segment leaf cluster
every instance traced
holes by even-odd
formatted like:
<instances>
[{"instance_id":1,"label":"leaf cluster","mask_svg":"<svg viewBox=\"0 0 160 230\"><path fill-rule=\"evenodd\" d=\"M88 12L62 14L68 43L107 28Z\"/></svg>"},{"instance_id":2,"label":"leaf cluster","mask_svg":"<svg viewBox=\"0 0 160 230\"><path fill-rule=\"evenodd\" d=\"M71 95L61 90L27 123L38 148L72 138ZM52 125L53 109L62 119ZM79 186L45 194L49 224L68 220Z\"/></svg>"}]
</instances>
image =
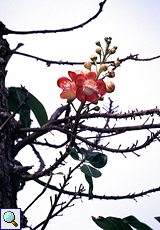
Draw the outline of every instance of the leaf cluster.
<instances>
[{"instance_id":1,"label":"leaf cluster","mask_svg":"<svg viewBox=\"0 0 160 230\"><path fill-rule=\"evenodd\" d=\"M71 156L74 160L78 160L82 162L82 165L80 166L81 172L83 172L85 174L85 178L89 185L89 194L88 192L89 199L92 199L93 197L93 182L92 178L97 178L101 176L102 175L100 171L98 169L102 168L103 167L107 164L107 155L104 154L100 152L95 152L87 150L83 148L80 148L80 153L78 153L76 149L75 149L70 146L68 146L70 150L70 154ZM82 154L82 158L78 155Z\"/></svg>"},{"instance_id":2,"label":"leaf cluster","mask_svg":"<svg viewBox=\"0 0 160 230\"><path fill-rule=\"evenodd\" d=\"M110 217L106 217L106 218L99 216L98 218L92 217L93 221L101 228L105 230L132 230L133 228L139 230L154 230L144 223L140 221L135 217L131 215L124 218ZM155 218L159 223L160 221L160 217L155 217Z\"/></svg>"}]
</instances>

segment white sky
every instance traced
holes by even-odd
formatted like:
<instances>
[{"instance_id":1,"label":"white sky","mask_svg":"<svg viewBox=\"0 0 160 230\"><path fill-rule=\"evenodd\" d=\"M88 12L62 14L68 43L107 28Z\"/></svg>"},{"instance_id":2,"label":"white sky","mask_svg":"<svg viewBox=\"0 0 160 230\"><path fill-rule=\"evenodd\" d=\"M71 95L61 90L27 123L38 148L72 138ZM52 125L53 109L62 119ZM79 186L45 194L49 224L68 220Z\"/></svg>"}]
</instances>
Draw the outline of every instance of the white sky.
<instances>
[{"instance_id":1,"label":"white sky","mask_svg":"<svg viewBox=\"0 0 160 230\"><path fill-rule=\"evenodd\" d=\"M112 46L119 46L116 54L112 56L110 60L118 57L123 58L131 54L139 54L139 58L146 58L156 56L160 54L160 47L159 43L160 33L159 27L160 17L160 0L118 0L108 0L98 18L81 29L66 33L31 35L10 35L5 37L10 44L11 49L15 48L20 41L25 45L18 50L20 51L51 60L76 61L89 61L90 55L94 53L96 40L100 40L104 45L103 38L107 36L112 36ZM0 0L0 19L9 29L18 30L57 29L74 26L83 22L94 15L98 11L100 0L67 0L69 1L61 0L56 1L46 0ZM160 148L157 142L138 153L142 154L140 159L131 153L127 154L127 159L119 154L106 153L109 159L106 167L101 170L103 175L100 179L94 180L94 190L95 194L117 195L125 195L131 193L144 191L159 186L160 160L159 152ZM136 202L132 200L110 201L100 201L98 200L88 201L85 197L82 204L79 200L75 202L75 206L64 211L63 217L57 217L50 221L47 229L56 228L56 230L66 229L67 230L74 229L78 230L83 229L90 229L95 230L100 228L91 220L91 216L108 216L125 217L129 215L135 215L137 218L151 226L154 230L159 229L160 225L153 217L160 216L160 198L159 200L160 192L143 198L138 198ZM116 86L115 92L109 95L112 100L116 100L115 105L119 105L119 110L123 112L137 108L140 110L154 108L159 105L159 72L160 60L156 60L149 62L142 62L126 61L121 67L116 70L116 76L113 80ZM60 99L59 95L61 91L56 84L57 79L62 76L67 76L68 69L73 71L83 66L70 66L52 65L48 68L45 63L17 55L14 55L7 66L8 73L6 80L6 87L23 85L42 102L46 109L49 117L61 104L66 104L65 100ZM48 214L50 202L49 196L54 196L55 192L49 191L31 208L26 213L29 223L34 227L39 221L44 219ZM34 198L41 190L43 186L35 186L35 182L28 182L26 188L18 196L18 204L23 210ZM149 134L149 132L141 132L126 135L112 139L110 147L118 147L121 142L123 147L131 146L138 138L141 144ZM24 165L32 165L32 159L37 160L31 149L27 146L26 150L20 152L18 159L20 159ZM48 167L55 158L53 150L38 148L46 161ZM88 186L80 172L77 172L68 188L74 189L74 182L77 186L82 182L88 191ZM55 176L51 184L53 184L59 180L60 176ZM132 124L128 119L128 123L117 123L117 126ZM137 118L134 124L142 124L141 120ZM107 103L108 95L105 95L105 102ZM63 196L63 201L69 197ZM71 161L71 165L74 166L74 161ZM154 121L159 122L158 117ZM36 122L32 125L37 126Z\"/></svg>"}]
</instances>

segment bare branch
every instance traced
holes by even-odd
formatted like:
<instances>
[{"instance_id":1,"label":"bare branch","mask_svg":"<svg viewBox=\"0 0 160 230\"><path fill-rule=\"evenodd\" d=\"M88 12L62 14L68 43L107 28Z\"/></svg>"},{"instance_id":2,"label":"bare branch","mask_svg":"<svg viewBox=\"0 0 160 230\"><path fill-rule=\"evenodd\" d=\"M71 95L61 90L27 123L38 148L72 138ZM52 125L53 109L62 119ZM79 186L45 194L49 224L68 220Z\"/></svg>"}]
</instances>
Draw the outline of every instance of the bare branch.
<instances>
[{"instance_id":1,"label":"bare branch","mask_svg":"<svg viewBox=\"0 0 160 230\"><path fill-rule=\"evenodd\" d=\"M69 121L75 120L76 116L65 117L67 118L57 119L51 119L41 128L31 129L35 131L35 132L29 136L28 136L21 141L16 144L14 151L14 155L15 155L24 147L28 144L35 140L37 138L41 136L49 131L54 129L66 134L72 136L76 135L76 138L80 140L85 142L85 143L98 148L98 149L102 149L108 151L117 152L117 149L109 149L104 146L100 145L97 145L78 135L77 135L71 131L70 131L59 125L62 123L66 123L66 121L71 120ZM160 115L160 111L157 107L156 109L138 111L134 111L126 113L121 114L121 113L114 114L112 113L95 113L91 114L87 113L79 115L79 119L85 119L102 117L103 118L107 118L120 119L125 118L125 119L129 118L133 119L137 116L151 115L155 114ZM58 118L66 109L68 105L61 107L57 109L55 113L56 113L55 117ZM129 128L125 127L125 129L120 127L119 131L117 128L112 128L112 131L110 128L110 131L116 132L116 130L120 132L124 132ZM153 124L149 126L146 125L147 128L151 128L155 126ZM150 144L148 140L145 144L146 147L149 143ZM125 150L124 151L125 152L129 152L131 151ZM141 128L145 128L145 126L141 126ZM130 128L130 130L134 130L134 128ZM108 129L106 129L106 133ZM123 152L123 150L119 151ZM156 128L159 126L157 125L158 126L154 128ZM104 131L102 132L105 132L105 128ZM142 147L138 148L141 149Z\"/></svg>"},{"instance_id":2,"label":"bare branch","mask_svg":"<svg viewBox=\"0 0 160 230\"><path fill-rule=\"evenodd\" d=\"M39 145L46 146L54 148L60 148L68 144L69 140L67 140L63 143L59 145L54 145L56 144L47 143L49 142L45 139L46 142L45 143L36 141L33 142L33 144Z\"/></svg>"},{"instance_id":3,"label":"bare branch","mask_svg":"<svg viewBox=\"0 0 160 230\"><path fill-rule=\"evenodd\" d=\"M20 150L21 149L28 144L33 142L37 138L43 135L49 131L48 125L49 127L50 123L51 125L54 119L56 121L59 116L68 108L69 104L67 104L67 105L59 107L54 113L51 117L49 121L44 125L42 127L40 132L36 132L32 134L28 137L26 137L16 145L15 144L14 152L14 156L18 155L17 154Z\"/></svg>"},{"instance_id":4,"label":"bare branch","mask_svg":"<svg viewBox=\"0 0 160 230\"><path fill-rule=\"evenodd\" d=\"M141 193L131 193L133 194L129 193L128 195L117 196L113 196L99 195L93 195L93 198L97 199L106 200L113 200L130 199L134 199L138 197L141 197L150 193L152 193L160 191L160 186L156 188L155 188L140 192ZM52 190L54 190L58 191L60 190L56 187L55 189L55 186L50 185L46 186ZM70 191L68 191L64 190L63 193L69 195L74 195L74 192ZM43 186L45 185L45 182L42 181L38 179L36 179L36 183L37 182ZM81 193L80 196L83 197L87 197L88 199L88 193Z\"/></svg>"},{"instance_id":5,"label":"bare branch","mask_svg":"<svg viewBox=\"0 0 160 230\"><path fill-rule=\"evenodd\" d=\"M81 184L78 191L79 192L75 192L72 198L65 206L61 205L61 207L58 212L56 212L53 216L52 214L57 206L58 206L58 202L60 198L63 193L64 189L68 184L68 182L71 178L71 174L84 162L82 160L78 165L71 170L71 169L70 167L69 172L66 178L64 175L64 181L62 186L60 183L60 187L61 187L59 191L58 195L55 195L55 201L51 208L49 213L41 229L44 230L50 219L57 215L61 212L66 208L69 207L70 203L75 199L76 199L78 195L84 191L84 188Z\"/></svg>"},{"instance_id":6,"label":"bare branch","mask_svg":"<svg viewBox=\"0 0 160 230\"><path fill-rule=\"evenodd\" d=\"M46 190L51 180L53 175L51 174L49 178L42 191L31 203L31 205L30 203L27 207L23 212L24 213L34 204L37 199L38 201L38 199Z\"/></svg>"},{"instance_id":7,"label":"bare branch","mask_svg":"<svg viewBox=\"0 0 160 230\"><path fill-rule=\"evenodd\" d=\"M102 11L103 9L103 7L107 0L105 0L101 2L100 1L99 6L100 6L98 12L92 17L86 21L76 26L71 27L69 28L65 28L53 30L44 30L28 31L15 31L5 28L3 32L4 35L13 34L17 34L18 36L18 34L22 35L29 34L34 34L43 33L41 34L50 33L67 32L72 31L79 28L84 28L82 27L89 23L96 18L97 18Z\"/></svg>"},{"instance_id":8,"label":"bare branch","mask_svg":"<svg viewBox=\"0 0 160 230\"><path fill-rule=\"evenodd\" d=\"M38 170L37 173L42 171L45 166L45 164L40 154L36 149L33 144L30 144L30 145L32 148L35 154L39 160L40 161L40 165Z\"/></svg>"},{"instance_id":9,"label":"bare branch","mask_svg":"<svg viewBox=\"0 0 160 230\"><path fill-rule=\"evenodd\" d=\"M32 58L38 60L36 61L41 61L46 63L48 67L52 64L65 65L84 65L84 62L78 62L64 61L60 60L62 61L57 61L49 60L42 58L32 55L20 52L13 50L8 50L9 53L16 54ZM141 61L149 61L160 58L160 55L150 58L140 59L138 58L138 54L132 55L131 53L130 55L126 57L121 59L117 58L117 60L121 63L122 63L128 60ZM114 61L107 61L104 63L109 64L110 64L114 63L115 59ZM94 62L90 62L93 64L94 66ZM97 64L100 64L100 62L97 62Z\"/></svg>"}]
</instances>

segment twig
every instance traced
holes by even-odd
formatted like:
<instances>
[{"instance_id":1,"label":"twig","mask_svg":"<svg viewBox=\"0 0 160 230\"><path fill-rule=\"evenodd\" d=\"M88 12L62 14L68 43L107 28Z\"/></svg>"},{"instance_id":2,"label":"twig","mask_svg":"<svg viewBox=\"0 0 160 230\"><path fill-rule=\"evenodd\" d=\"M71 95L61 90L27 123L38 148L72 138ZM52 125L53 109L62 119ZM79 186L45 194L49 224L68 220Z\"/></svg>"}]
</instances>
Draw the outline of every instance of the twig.
<instances>
[{"instance_id":1,"label":"twig","mask_svg":"<svg viewBox=\"0 0 160 230\"><path fill-rule=\"evenodd\" d=\"M51 174L49 178L42 191L31 203L32 204L29 204L23 212L24 213L34 204L37 199L38 201L38 199L46 190L47 189L50 182L52 178L53 174Z\"/></svg>"},{"instance_id":2,"label":"twig","mask_svg":"<svg viewBox=\"0 0 160 230\"><path fill-rule=\"evenodd\" d=\"M69 206L72 201L76 199L77 195L81 194L80 195L80 197L82 193L84 190L84 188L81 184L78 191L79 192L74 192L74 195L73 196L66 205L61 207L57 212L50 217L50 219L51 219L56 216L66 208L68 207L72 207L70 206ZM43 224L46 222L44 221L42 221L42 222L37 225L37 226L32 229L35 230Z\"/></svg>"},{"instance_id":3,"label":"twig","mask_svg":"<svg viewBox=\"0 0 160 230\"><path fill-rule=\"evenodd\" d=\"M42 171L45 166L45 164L40 154L36 149L33 144L30 144L30 146L31 146L33 150L40 162L40 165L38 170L37 173Z\"/></svg>"},{"instance_id":4,"label":"twig","mask_svg":"<svg viewBox=\"0 0 160 230\"><path fill-rule=\"evenodd\" d=\"M48 223L51 218L57 215L61 212L66 208L70 206L69 205L73 200L77 198L78 195L84 191L83 185L82 187L80 184L79 191L74 193L74 195L70 201L63 207L62 205L60 209L56 214L52 215L52 214L57 206L58 204L58 202L60 198L63 193L64 188L68 185L68 181L71 179L71 175L83 162L82 160L78 165L71 170L70 168L69 171L69 172L66 178L64 175L64 181L62 186L60 183L60 187L61 187L59 192L58 195L55 195L55 201L51 208L49 213L41 229L42 230L44 230L46 227Z\"/></svg>"}]
</instances>

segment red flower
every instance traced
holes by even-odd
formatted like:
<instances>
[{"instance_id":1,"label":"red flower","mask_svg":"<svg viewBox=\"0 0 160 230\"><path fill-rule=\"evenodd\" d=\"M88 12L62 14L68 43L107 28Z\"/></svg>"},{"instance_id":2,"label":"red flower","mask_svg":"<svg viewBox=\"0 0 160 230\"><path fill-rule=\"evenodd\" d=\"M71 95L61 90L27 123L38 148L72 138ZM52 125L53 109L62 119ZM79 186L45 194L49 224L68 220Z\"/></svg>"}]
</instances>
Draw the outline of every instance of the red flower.
<instances>
[{"instance_id":1,"label":"red flower","mask_svg":"<svg viewBox=\"0 0 160 230\"><path fill-rule=\"evenodd\" d=\"M69 73L68 71L69 77L70 75L71 81L70 79L66 77L62 77L57 80L57 84L59 88L60 87L63 90L61 94L60 95L61 98L64 99L73 100L76 96L76 88L75 84L73 80L76 75L76 73L74 77L74 74L69 74Z\"/></svg>"},{"instance_id":2,"label":"red flower","mask_svg":"<svg viewBox=\"0 0 160 230\"><path fill-rule=\"evenodd\" d=\"M79 70L78 70L74 72L70 71L68 71L68 75L70 76L71 80L70 79L66 77L62 77L57 80L57 86L64 90L62 92L60 95L61 98L64 99L73 100L76 96L76 86L74 80L77 74L82 74L83 72Z\"/></svg>"},{"instance_id":3,"label":"red flower","mask_svg":"<svg viewBox=\"0 0 160 230\"><path fill-rule=\"evenodd\" d=\"M85 75L81 70L81 73L76 75L76 76L74 79L76 87L77 87L76 96L78 99L78 100L82 102L83 101L93 102L97 100L99 98L98 94L100 94L102 97L107 92L105 83L104 82L102 79L96 80L96 73L94 72L87 72Z\"/></svg>"}]
</instances>

